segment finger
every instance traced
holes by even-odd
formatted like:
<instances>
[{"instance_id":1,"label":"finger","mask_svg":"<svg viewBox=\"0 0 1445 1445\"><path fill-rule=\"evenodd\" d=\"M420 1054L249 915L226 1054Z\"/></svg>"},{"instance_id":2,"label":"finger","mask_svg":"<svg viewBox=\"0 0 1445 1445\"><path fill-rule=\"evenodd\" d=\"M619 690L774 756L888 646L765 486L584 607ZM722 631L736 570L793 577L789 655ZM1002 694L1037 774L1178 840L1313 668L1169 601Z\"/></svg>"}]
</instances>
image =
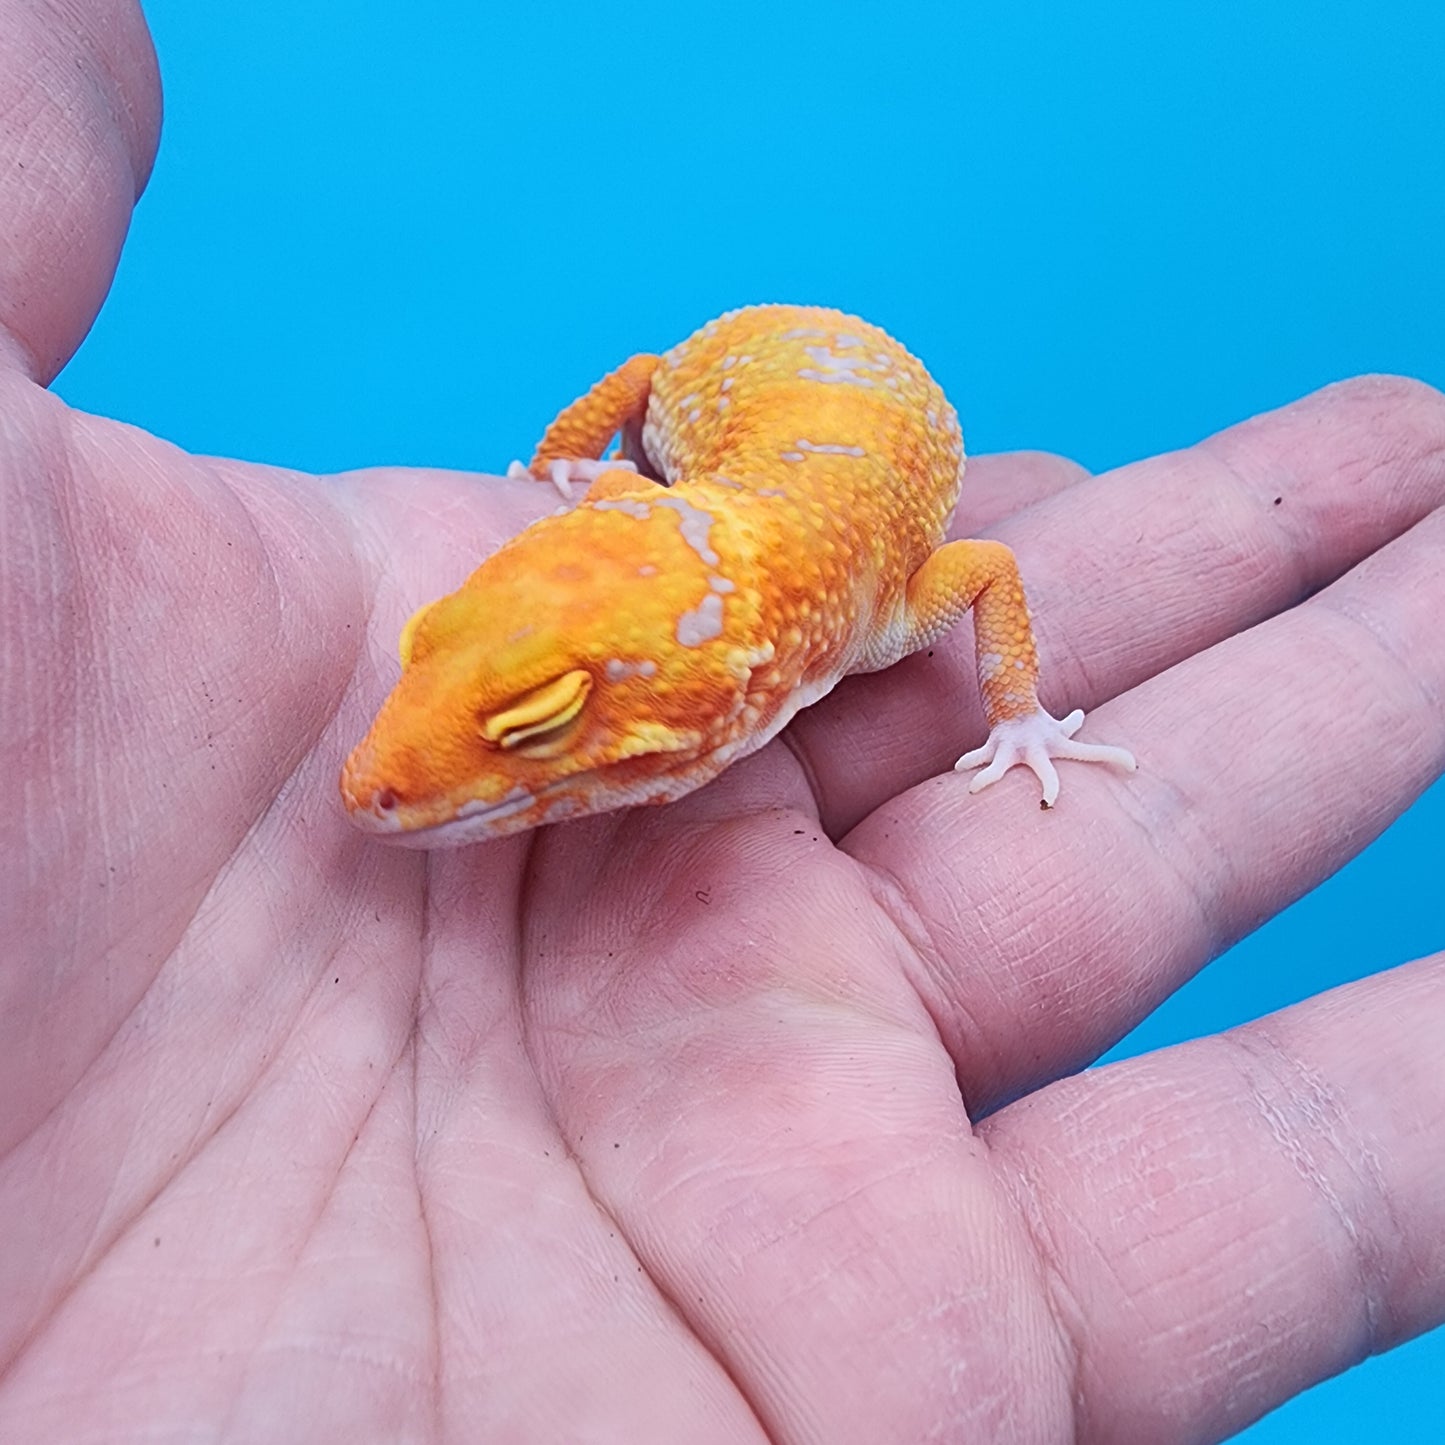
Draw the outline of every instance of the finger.
<instances>
[{"instance_id":1,"label":"finger","mask_svg":"<svg viewBox=\"0 0 1445 1445\"><path fill-rule=\"evenodd\" d=\"M155 154L160 120L159 82L149 37L136 0L88 0L87 4L59 6L39 0L0 0L0 113L7 121L0 131L0 359L47 383L71 356L91 324L109 288L135 200L146 183Z\"/></svg>"},{"instance_id":2,"label":"finger","mask_svg":"<svg viewBox=\"0 0 1445 1445\"><path fill-rule=\"evenodd\" d=\"M1237 1030L1071 1078L1002 1111L979 1130L1029 1226L1073 1364L1079 1440L1222 1440L1306 1387L1445 1321L1445 1168L1438 1142L1445 1134L1445 960L1445 955L1345 987Z\"/></svg>"},{"instance_id":3,"label":"finger","mask_svg":"<svg viewBox=\"0 0 1445 1445\"><path fill-rule=\"evenodd\" d=\"M848 849L876 869L919 950L918 986L953 1052L975 1115L1038 1081L1071 1071L1106 1048L1213 956L1326 877L1387 826L1445 767L1445 636L1438 623L1445 596L1443 508L1309 602L1171 669L1095 714L1100 731L1135 746L1141 768L1128 778L1080 769L1062 806L1042 816L1024 780L969 798L963 779L943 778L883 807L849 838Z\"/></svg>"},{"instance_id":4,"label":"finger","mask_svg":"<svg viewBox=\"0 0 1445 1445\"><path fill-rule=\"evenodd\" d=\"M1050 453L1038 451L1021 451L968 458L963 491L950 536L958 538L971 537L1022 510L1054 496L1088 477L1087 470L1072 460Z\"/></svg>"},{"instance_id":5,"label":"finger","mask_svg":"<svg viewBox=\"0 0 1445 1445\"><path fill-rule=\"evenodd\" d=\"M763 1434L724 1370L679 1323L676 1309L640 1267L617 1223L589 1190L576 1157L558 1135L556 1116L537 1082L530 1040L517 1014L517 947L525 916L516 909L525 850L506 847L512 908L499 905L497 849L483 847L435 858L428 870L427 965L416 1023L415 1176L424 1203L436 1325L444 1362L446 1412L456 1438L566 1441L584 1437L604 1400L616 1440L759 1442ZM649 1387L635 1391L618 1382L645 1380ZM558 1349L559 1322L565 1328L566 1348Z\"/></svg>"},{"instance_id":6,"label":"finger","mask_svg":"<svg viewBox=\"0 0 1445 1445\"><path fill-rule=\"evenodd\" d=\"M0 972L0 1149L23 1137L91 1066L150 985L216 879L327 727L351 680L365 619L365 593L346 521L315 480L239 467L222 481L219 468L126 427L69 412L53 395L16 376L0 375L0 475L6 482L0 538L0 742L18 802L0 818L0 856L15 861L12 886L0 890L0 929L28 968ZM292 817L327 819L319 794L291 790Z\"/></svg>"},{"instance_id":7,"label":"finger","mask_svg":"<svg viewBox=\"0 0 1445 1445\"><path fill-rule=\"evenodd\" d=\"M655 809L628 825L586 821L539 835L530 865L524 994L531 1050L561 1133L601 1204L693 1334L724 1364L773 1440L859 1442L992 1438L1005 1417L1019 1440L1050 1438L1038 1426L1067 1408L1046 1305L1027 1284L1035 1267L960 1108L952 1064L893 960L899 940L860 884L860 870L796 815L764 810L740 820L665 825Z\"/></svg>"},{"instance_id":8,"label":"finger","mask_svg":"<svg viewBox=\"0 0 1445 1445\"><path fill-rule=\"evenodd\" d=\"M1301 600L1445 502L1445 398L1419 383L1385 377L1347 382L1231 429L1188 451L1139 463L1081 483L999 526L996 534L1017 550L1043 657L1041 700L1057 716L1078 706L1088 709L1180 660ZM847 679L825 703L800 715L788 735L819 792L825 827L835 837L902 788L946 771L983 733L970 627L964 624L939 644L883 673Z\"/></svg>"}]
</instances>

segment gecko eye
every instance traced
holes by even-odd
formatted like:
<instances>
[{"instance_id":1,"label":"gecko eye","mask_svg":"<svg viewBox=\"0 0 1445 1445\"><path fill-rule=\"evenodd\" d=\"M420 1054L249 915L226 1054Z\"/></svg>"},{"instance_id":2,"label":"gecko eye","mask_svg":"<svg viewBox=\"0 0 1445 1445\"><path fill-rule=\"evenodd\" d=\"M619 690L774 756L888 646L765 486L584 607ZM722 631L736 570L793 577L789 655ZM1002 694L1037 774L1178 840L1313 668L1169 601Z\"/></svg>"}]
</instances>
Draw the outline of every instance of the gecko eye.
<instances>
[{"instance_id":1,"label":"gecko eye","mask_svg":"<svg viewBox=\"0 0 1445 1445\"><path fill-rule=\"evenodd\" d=\"M506 708L484 719L481 730L484 739L509 750L528 744L544 744L555 740L548 735L556 733L578 716L591 689L592 681L590 674L583 670L573 670L523 696Z\"/></svg>"}]
</instances>

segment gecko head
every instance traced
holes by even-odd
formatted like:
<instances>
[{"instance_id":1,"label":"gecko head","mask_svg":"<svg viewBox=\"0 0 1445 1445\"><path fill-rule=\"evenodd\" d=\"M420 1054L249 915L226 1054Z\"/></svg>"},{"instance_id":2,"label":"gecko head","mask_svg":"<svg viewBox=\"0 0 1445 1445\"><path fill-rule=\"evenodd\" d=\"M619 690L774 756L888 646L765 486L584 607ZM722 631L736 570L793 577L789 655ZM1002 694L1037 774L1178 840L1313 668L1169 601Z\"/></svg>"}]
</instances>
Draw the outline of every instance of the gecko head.
<instances>
[{"instance_id":1,"label":"gecko head","mask_svg":"<svg viewBox=\"0 0 1445 1445\"><path fill-rule=\"evenodd\" d=\"M643 528L625 518L566 528L574 512L528 530L483 564L461 589L416 613L401 634L402 676L342 771L341 794L354 824L382 838L416 847L448 846L497 837L553 821L635 803L665 801L703 783L723 766L713 755L727 739L727 722L741 712L746 675L727 640L720 592L675 524Z\"/></svg>"}]
</instances>

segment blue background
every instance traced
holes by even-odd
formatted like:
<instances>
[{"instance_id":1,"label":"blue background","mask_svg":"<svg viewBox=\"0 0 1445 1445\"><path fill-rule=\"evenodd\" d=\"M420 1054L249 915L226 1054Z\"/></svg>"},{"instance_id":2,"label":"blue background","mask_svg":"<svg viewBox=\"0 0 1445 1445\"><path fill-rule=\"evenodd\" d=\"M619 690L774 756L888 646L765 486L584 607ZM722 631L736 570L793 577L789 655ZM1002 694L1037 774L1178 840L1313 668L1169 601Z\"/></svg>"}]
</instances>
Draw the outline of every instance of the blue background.
<instances>
[{"instance_id":1,"label":"blue background","mask_svg":"<svg viewBox=\"0 0 1445 1445\"><path fill-rule=\"evenodd\" d=\"M528 451L559 403L633 351L669 344L726 307L757 300L820 300L876 319L923 356L962 412L971 451L1044 446L1098 469L1179 445L1350 373L1390 369L1445 384L1445 6L1439 0L1167 6L1151 3L891 4L480 4L467 0L249 0L244 7L150 0L168 107L162 153L102 319L56 387L73 404L135 422L190 448L326 471L387 462L495 470ZM1438 894L1445 794L1439 785L1359 860L1204 972L1115 1051L1126 1054L1221 1028L1445 944ZM1313 1390L1245 1433L1250 1442L1445 1439L1445 1330Z\"/></svg>"}]
</instances>

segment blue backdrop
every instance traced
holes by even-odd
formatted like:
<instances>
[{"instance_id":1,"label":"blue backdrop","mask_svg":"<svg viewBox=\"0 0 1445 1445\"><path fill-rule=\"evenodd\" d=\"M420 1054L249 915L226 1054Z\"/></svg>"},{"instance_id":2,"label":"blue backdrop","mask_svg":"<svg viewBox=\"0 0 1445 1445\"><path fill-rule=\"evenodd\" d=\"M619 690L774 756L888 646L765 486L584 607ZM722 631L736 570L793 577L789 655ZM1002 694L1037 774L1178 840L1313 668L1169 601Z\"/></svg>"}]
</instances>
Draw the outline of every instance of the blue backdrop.
<instances>
[{"instance_id":1,"label":"blue backdrop","mask_svg":"<svg viewBox=\"0 0 1445 1445\"><path fill-rule=\"evenodd\" d=\"M148 0L168 101L162 154L103 317L56 387L73 404L133 421L189 448L328 471L380 462L496 470L528 450L560 401L632 352L669 343L727 307L754 300L816 300L876 318L925 358L962 413L971 451L1044 446L1098 469L1170 448L1353 372L1390 369L1445 385L1445 11L1439 0L1162 6L1154 0L853 4L484 4L463 0L249 0L244 7ZM1445 944L1439 893L1445 790L1438 786L1362 858L1207 970L1120 1046L1125 1054L1224 1027ZM1250 1442L1375 1440L1437 1444L1445 1435L1445 1331L1316 1389L1246 1432Z\"/></svg>"}]
</instances>

